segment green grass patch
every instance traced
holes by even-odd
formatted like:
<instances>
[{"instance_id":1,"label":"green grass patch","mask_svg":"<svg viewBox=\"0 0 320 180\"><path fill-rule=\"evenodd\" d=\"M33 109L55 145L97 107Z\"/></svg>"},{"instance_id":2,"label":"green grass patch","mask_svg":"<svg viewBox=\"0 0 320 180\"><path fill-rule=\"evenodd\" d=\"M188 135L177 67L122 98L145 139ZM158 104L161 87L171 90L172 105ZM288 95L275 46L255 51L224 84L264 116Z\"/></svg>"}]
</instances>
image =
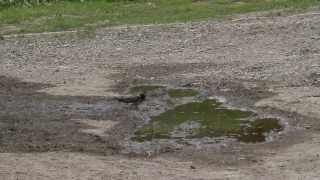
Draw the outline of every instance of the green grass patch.
<instances>
[{"instance_id":1,"label":"green grass patch","mask_svg":"<svg viewBox=\"0 0 320 180\"><path fill-rule=\"evenodd\" d=\"M0 26L11 25L19 26L20 31L27 32L57 31L62 30L66 30L85 26L89 24L96 26L111 26L125 24L150 24L178 22L184 21L201 20L229 15L258 11L263 11L275 9L302 9L319 5L320 0L198 0L144 0L128 1L89 0L83 2L77 1L60 1L31 6L31 7L21 5L9 6L0 6Z\"/></svg>"}]
</instances>

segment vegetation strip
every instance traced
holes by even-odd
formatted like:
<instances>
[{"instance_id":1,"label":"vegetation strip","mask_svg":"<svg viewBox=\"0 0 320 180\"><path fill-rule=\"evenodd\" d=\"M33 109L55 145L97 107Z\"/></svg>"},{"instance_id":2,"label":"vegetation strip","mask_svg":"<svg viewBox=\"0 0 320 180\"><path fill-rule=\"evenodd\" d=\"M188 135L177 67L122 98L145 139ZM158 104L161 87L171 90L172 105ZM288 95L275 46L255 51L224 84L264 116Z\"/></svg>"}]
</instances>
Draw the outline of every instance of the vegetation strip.
<instances>
[{"instance_id":1,"label":"vegetation strip","mask_svg":"<svg viewBox=\"0 0 320 180\"><path fill-rule=\"evenodd\" d=\"M190 21L195 20L204 20L210 18L221 17L235 14L259 11L263 11L277 9L291 9L293 10L306 8L319 5L320 1L316 0L261 0L257 1L239 0L202 0L198 1L192 0L152 0L114 1L108 0L104 1L96 0L88 1L62 1L42 3L29 3L27 5L22 5L16 1L12 4L2 4L0 8L0 29L3 29L0 33L4 34L30 32L37 32L58 31L84 27L111 26L125 24L153 24ZM10 26L9 30L3 30Z\"/></svg>"}]
</instances>

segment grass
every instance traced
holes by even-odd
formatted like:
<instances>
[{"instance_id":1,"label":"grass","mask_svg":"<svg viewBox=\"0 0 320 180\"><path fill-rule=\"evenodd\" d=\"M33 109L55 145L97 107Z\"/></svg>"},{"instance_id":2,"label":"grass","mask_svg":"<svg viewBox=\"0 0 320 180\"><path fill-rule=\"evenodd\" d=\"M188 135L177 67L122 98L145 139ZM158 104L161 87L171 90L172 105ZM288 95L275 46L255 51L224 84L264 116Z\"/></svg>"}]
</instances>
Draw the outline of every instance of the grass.
<instances>
[{"instance_id":1,"label":"grass","mask_svg":"<svg viewBox=\"0 0 320 180\"><path fill-rule=\"evenodd\" d=\"M93 0L89 0L84 2L74 1L61 1L28 7L21 6L4 7L0 7L0 28L4 26L11 25L17 26L20 32L32 32L55 31L66 30L90 25L97 26L112 26L126 24L150 24L178 22L197 20L202 20L241 13L279 9L302 9L314 6L319 6L320 0L151 0L121 1Z\"/></svg>"}]
</instances>

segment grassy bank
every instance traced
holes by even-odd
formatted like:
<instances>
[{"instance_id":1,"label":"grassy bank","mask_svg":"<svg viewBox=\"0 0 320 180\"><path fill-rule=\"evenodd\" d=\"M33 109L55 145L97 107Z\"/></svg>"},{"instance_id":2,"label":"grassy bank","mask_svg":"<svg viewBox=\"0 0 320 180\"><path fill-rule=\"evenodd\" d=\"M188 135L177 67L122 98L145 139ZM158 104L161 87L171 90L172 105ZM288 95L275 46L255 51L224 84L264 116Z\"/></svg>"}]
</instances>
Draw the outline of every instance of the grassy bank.
<instances>
[{"instance_id":1,"label":"grassy bank","mask_svg":"<svg viewBox=\"0 0 320 180\"><path fill-rule=\"evenodd\" d=\"M0 7L0 30L8 26L12 28L17 32L34 32L53 31L66 30L79 27L90 26L108 26L126 24L140 24L163 23L197 20L201 20L216 17L220 17L234 14L277 9L301 9L319 5L320 0L157 0L117 1L92 0L83 2L77 1L61 1L28 7L19 5L18 6L4 7Z\"/></svg>"}]
</instances>

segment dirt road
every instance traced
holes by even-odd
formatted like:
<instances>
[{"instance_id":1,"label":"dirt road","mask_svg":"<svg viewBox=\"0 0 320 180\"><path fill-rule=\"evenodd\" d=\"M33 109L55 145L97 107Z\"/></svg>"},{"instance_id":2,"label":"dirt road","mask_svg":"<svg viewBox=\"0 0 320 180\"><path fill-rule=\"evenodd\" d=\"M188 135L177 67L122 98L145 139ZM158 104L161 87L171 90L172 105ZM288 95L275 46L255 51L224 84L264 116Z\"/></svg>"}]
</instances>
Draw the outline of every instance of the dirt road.
<instances>
[{"instance_id":1,"label":"dirt road","mask_svg":"<svg viewBox=\"0 0 320 180\"><path fill-rule=\"evenodd\" d=\"M320 175L320 56L320 12L313 11L298 15L282 16L251 15L238 17L229 20L197 22L165 25L120 27L100 29L95 32L83 32L62 34L28 35L21 37L7 37L0 41L0 159L0 179L246 179L319 179ZM205 97L216 97L224 100L226 106L251 110L262 116L271 116L280 118L285 128L282 132L270 136L267 142L252 144L221 138L213 142L207 139L183 145L166 141L158 141L146 143L133 143L128 139L147 117L160 113L171 107L161 93L148 94L146 101L138 105L131 105L117 101L117 97L129 95L129 88L141 84L155 84L170 87L191 86L203 93Z\"/></svg>"}]
</instances>

